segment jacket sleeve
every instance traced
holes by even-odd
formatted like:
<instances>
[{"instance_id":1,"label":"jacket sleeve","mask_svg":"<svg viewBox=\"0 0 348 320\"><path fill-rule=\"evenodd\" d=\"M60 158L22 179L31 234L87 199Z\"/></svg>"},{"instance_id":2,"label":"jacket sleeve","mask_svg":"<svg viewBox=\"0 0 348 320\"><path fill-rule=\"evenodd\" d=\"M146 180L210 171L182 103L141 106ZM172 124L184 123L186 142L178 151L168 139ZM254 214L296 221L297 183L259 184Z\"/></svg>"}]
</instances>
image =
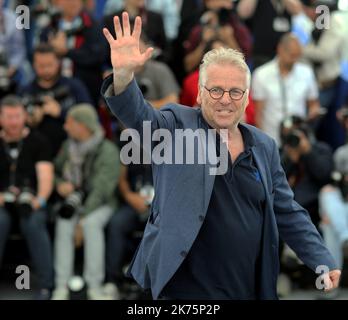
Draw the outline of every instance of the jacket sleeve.
<instances>
[{"instance_id":1,"label":"jacket sleeve","mask_svg":"<svg viewBox=\"0 0 348 320\"><path fill-rule=\"evenodd\" d=\"M280 236L294 251L305 264L314 271L320 265L325 265L331 270L338 268L335 262L331 255L325 246L321 237L311 220L307 211L298 204L293 198L293 193L290 188L286 179L285 173L280 164L280 160L278 150L273 140L273 147L271 164L273 188L272 197L274 200L273 206L280 235Z\"/></svg>"},{"instance_id":2,"label":"jacket sleeve","mask_svg":"<svg viewBox=\"0 0 348 320\"><path fill-rule=\"evenodd\" d=\"M81 215L87 215L98 208L108 203L109 199L113 197L115 192L116 187L119 175L120 165L120 159L118 150L115 146L111 145L107 145L96 160L96 161L92 166L92 170L91 175L89 178L91 182L90 185L90 190L88 191L88 195L84 203L84 209Z\"/></svg>"},{"instance_id":3,"label":"jacket sleeve","mask_svg":"<svg viewBox=\"0 0 348 320\"><path fill-rule=\"evenodd\" d=\"M105 79L102 86L101 92L105 99L107 104L111 111L123 124L127 128L136 129L141 138L143 134L144 121L151 121L151 131L161 128L165 128L172 131L175 128L176 122L174 115L170 110L165 111L161 110L157 110L151 106L148 102L146 102L134 78L123 93L116 96L114 95L113 86L113 75L111 75Z\"/></svg>"}]
</instances>

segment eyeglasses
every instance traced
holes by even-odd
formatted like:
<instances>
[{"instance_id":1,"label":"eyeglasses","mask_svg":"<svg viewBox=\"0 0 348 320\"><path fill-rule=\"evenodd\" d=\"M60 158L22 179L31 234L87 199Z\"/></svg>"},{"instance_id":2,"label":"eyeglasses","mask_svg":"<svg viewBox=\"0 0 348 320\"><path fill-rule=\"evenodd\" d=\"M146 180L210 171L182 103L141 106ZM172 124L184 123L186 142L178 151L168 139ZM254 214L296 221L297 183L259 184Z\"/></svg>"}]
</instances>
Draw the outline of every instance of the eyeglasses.
<instances>
[{"instance_id":1,"label":"eyeglasses","mask_svg":"<svg viewBox=\"0 0 348 320\"><path fill-rule=\"evenodd\" d=\"M246 90L243 91L243 90L236 88L234 88L230 90L223 90L223 89L218 87L214 87L210 89L204 86L204 87L209 93L212 99L217 100L223 97L224 93L227 92L228 92L231 99L236 101L242 99Z\"/></svg>"}]
</instances>

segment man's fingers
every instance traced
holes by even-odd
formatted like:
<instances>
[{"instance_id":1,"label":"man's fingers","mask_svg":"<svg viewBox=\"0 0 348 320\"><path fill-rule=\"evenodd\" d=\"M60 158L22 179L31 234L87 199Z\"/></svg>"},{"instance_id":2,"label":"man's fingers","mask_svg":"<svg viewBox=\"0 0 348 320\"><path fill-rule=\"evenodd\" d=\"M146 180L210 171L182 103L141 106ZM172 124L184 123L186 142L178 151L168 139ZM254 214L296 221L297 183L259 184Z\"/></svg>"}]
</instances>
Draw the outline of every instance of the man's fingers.
<instances>
[{"instance_id":1,"label":"man's fingers","mask_svg":"<svg viewBox=\"0 0 348 320\"><path fill-rule=\"evenodd\" d=\"M103 33L109 44L111 45L111 43L115 40L107 28L103 28Z\"/></svg>"},{"instance_id":2,"label":"man's fingers","mask_svg":"<svg viewBox=\"0 0 348 320\"><path fill-rule=\"evenodd\" d=\"M130 36L131 32L130 34L130 26L129 17L127 12L123 12L122 14L122 18L123 32L124 36Z\"/></svg>"},{"instance_id":3,"label":"man's fingers","mask_svg":"<svg viewBox=\"0 0 348 320\"><path fill-rule=\"evenodd\" d=\"M123 35L122 29L120 23L119 17L117 16L115 16L114 19L114 28L116 36L116 39L120 39Z\"/></svg>"},{"instance_id":4,"label":"man's fingers","mask_svg":"<svg viewBox=\"0 0 348 320\"><path fill-rule=\"evenodd\" d=\"M134 27L133 31L132 36L136 38L136 40L139 40L140 38L142 22L140 17L138 15L135 20Z\"/></svg>"},{"instance_id":5,"label":"man's fingers","mask_svg":"<svg viewBox=\"0 0 348 320\"><path fill-rule=\"evenodd\" d=\"M150 47L151 48L146 48L148 49L144 52L146 53L143 53L144 63L151 58L152 54L154 50L154 48Z\"/></svg>"}]
</instances>

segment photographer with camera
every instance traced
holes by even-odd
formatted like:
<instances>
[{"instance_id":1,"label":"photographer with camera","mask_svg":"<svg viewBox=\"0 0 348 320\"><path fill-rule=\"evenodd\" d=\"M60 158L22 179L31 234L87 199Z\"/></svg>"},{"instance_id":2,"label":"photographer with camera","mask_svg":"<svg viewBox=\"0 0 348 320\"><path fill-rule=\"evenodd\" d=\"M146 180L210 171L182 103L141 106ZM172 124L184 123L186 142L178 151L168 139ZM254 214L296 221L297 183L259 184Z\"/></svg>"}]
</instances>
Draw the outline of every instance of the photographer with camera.
<instances>
[{"instance_id":1,"label":"photographer with camera","mask_svg":"<svg viewBox=\"0 0 348 320\"><path fill-rule=\"evenodd\" d=\"M27 86L21 89L20 93L22 97L29 114L28 121L30 126L47 137L52 147L53 156L55 156L59 150L63 141L67 138L63 127L66 115L69 109L77 103L91 103L91 99L85 85L79 80L75 78L68 78L61 75L61 61L59 57L51 46L47 44L41 44L34 50L33 57L33 65L36 76L34 80Z\"/></svg>"},{"instance_id":2,"label":"photographer with camera","mask_svg":"<svg viewBox=\"0 0 348 320\"><path fill-rule=\"evenodd\" d=\"M41 42L48 42L62 59L62 75L69 77L74 76L82 81L87 87L93 101L95 107L99 107L100 93L100 88L102 81L102 64L106 56L106 49L99 24L84 8L84 4L83 0L60 0L56 2L56 6L60 13L56 18L52 20L51 25L44 29L40 37Z\"/></svg>"},{"instance_id":3,"label":"photographer with camera","mask_svg":"<svg viewBox=\"0 0 348 320\"><path fill-rule=\"evenodd\" d=\"M217 1L213 0L204 0L205 10L200 19L200 23L193 27L187 39L184 43L186 54L184 58L184 63L185 71L188 73L194 70L198 67L203 56L206 51L206 47L210 44L212 40L219 40L224 43L227 47L241 51L246 57L247 62L251 55L252 40L251 35L246 26L242 23L237 15L233 10L234 3L229 0L221 0Z\"/></svg>"},{"instance_id":4,"label":"photographer with camera","mask_svg":"<svg viewBox=\"0 0 348 320\"><path fill-rule=\"evenodd\" d=\"M319 197L320 205L320 211L322 219L322 226L324 234L324 239L329 249L336 260L337 264L342 267L342 270L347 271L348 269L348 143L335 150L334 157L335 170L332 174L332 182L321 190ZM342 108L338 117L342 122L347 133L348 131L348 105Z\"/></svg>"},{"instance_id":5,"label":"photographer with camera","mask_svg":"<svg viewBox=\"0 0 348 320\"><path fill-rule=\"evenodd\" d=\"M122 166L121 169L120 179L118 188L121 196L121 205L118 211L112 217L108 225L107 230L106 270L106 283L104 286L104 293L111 299L120 299L120 290L124 277L122 268L125 262L128 247L129 247L132 234L135 231L143 230L147 219L149 215L149 211L154 195L154 190L152 178L152 170L150 165L142 164L130 164L127 166ZM135 251L136 247L128 249Z\"/></svg>"},{"instance_id":6,"label":"photographer with camera","mask_svg":"<svg viewBox=\"0 0 348 320\"><path fill-rule=\"evenodd\" d=\"M2 129L0 133L0 264L2 259L7 238L11 229L11 223L15 220L19 220L19 226L28 246L33 265L37 274L40 289L36 297L38 299L49 299L51 290L53 286L53 265L50 241L46 225L46 202L50 195L53 187L53 166L51 162L50 146L43 136L25 127L26 111L20 99L15 96L5 96L1 102L0 109L0 122Z\"/></svg>"},{"instance_id":7,"label":"photographer with camera","mask_svg":"<svg viewBox=\"0 0 348 320\"><path fill-rule=\"evenodd\" d=\"M68 140L64 143L60 152L55 160L56 178L56 190L61 199L57 203L58 218L56 222L55 245L55 265L56 277L55 282L56 286L52 299L59 300L69 299L69 293L67 285L74 271L74 239L80 243L83 237L84 251L84 277L88 287L87 295L89 299L104 299L101 286L104 279L105 256L104 228L117 207L117 201L115 194L119 169L119 153L115 145L104 137L104 133L99 123L97 114L93 106L86 104L79 104L69 110L64 127L68 135Z\"/></svg>"},{"instance_id":8,"label":"photographer with camera","mask_svg":"<svg viewBox=\"0 0 348 320\"><path fill-rule=\"evenodd\" d=\"M281 150L282 164L286 174L289 184L293 191L296 201L302 205L309 213L313 223L318 228L319 223L318 194L321 188L330 181L330 175L333 168L333 161L331 148L326 143L322 142L316 141L310 126L305 120L297 116L292 116L286 118L280 125L282 147Z\"/></svg>"}]
</instances>

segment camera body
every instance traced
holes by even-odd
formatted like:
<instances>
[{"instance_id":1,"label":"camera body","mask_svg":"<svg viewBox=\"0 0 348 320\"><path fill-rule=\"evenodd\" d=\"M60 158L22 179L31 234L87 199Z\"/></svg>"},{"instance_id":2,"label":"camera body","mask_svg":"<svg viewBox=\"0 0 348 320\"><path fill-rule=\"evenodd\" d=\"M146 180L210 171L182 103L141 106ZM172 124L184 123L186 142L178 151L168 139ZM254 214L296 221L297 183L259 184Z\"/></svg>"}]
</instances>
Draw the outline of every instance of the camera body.
<instances>
[{"instance_id":1,"label":"camera body","mask_svg":"<svg viewBox=\"0 0 348 320\"><path fill-rule=\"evenodd\" d=\"M19 189L18 188L19 192L17 193L10 188L6 189L3 193L4 203L5 208L10 212L14 212L21 217L27 217L31 214L33 210L32 205L32 200L34 199L35 195L34 191L28 187L24 187Z\"/></svg>"},{"instance_id":2,"label":"camera body","mask_svg":"<svg viewBox=\"0 0 348 320\"><path fill-rule=\"evenodd\" d=\"M310 129L305 120L297 116L291 116L283 120L280 126L280 133L281 141L283 146L288 146L293 148L297 148L301 142L301 138L302 134L309 138L310 133Z\"/></svg>"},{"instance_id":3,"label":"camera body","mask_svg":"<svg viewBox=\"0 0 348 320\"><path fill-rule=\"evenodd\" d=\"M68 86L63 85L58 87L54 90L33 95L28 94L23 96L22 101L28 113L31 115L34 113L34 109L38 107L40 108L44 105L45 101L44 97L49 96L58 101L58 102L61 101L66 98L70 95L70 90Z\"/></svg>"}]
</instances>

